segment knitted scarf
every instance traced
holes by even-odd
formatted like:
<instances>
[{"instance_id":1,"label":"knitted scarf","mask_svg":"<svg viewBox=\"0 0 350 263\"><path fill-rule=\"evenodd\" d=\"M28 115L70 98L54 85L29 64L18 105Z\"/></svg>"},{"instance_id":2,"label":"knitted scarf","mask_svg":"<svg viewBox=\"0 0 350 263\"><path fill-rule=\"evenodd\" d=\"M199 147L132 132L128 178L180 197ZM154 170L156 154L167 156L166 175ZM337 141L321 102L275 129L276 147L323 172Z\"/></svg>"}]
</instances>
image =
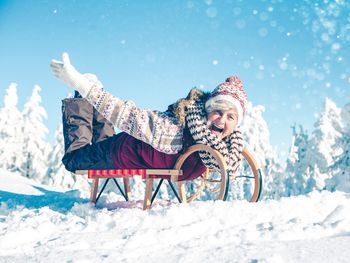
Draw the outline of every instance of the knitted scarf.
<instances>
[{"instance_id":1,"label":"knitted scarf","mask_svg":"<svg viewBox=\"0 0 350 263\"><path fill-rule=\"evenodd\" d=\"M204 103L199 101L197 101L187 106L186 113L186 122L190 132L193 138L196 143L204 144L211 147L220 152L223 156L227 164L227 171L229 176L233 176L237 170L240 164L240 160L242 159L243 141L241 132L237 129L231 134L223 139L221 139L216 135L211 132L207 125L207 119L205 110ZM213 157L208 153L204 151L200 151L199 154L201 159L206 166L210 169L219 169L218 165Z\"/></svg>"}]
</instances>

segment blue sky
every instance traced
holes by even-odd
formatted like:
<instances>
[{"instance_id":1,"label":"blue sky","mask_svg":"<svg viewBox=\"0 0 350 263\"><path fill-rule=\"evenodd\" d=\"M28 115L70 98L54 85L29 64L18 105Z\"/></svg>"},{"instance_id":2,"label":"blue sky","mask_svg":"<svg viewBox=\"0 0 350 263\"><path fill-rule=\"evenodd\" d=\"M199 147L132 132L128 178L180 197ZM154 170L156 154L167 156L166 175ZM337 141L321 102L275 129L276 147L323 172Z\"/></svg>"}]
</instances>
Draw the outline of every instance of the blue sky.
<instances>
[{"instance_id":1,"label":"blue sky","mask_svg":"<svg viewBox=\"0 0 350 263\"><path fill-rule=\"evenodd\" d=\"M317 115L321 110L325 97L329 97L342 107L349 100L350 54L350 3L342 0L306 1L269 0L261 1L171 1L102 1L83 0L79 1L13 1L0 0L0 101L11 82L17 82L20 110L31 93L34 84L42 86L42 103L49 117L46 123L50 131L48 139L53 141L53 133L61 119L60 109L62 100L71 90L52 76L48 65L52 58L60 59L62 52L67 51L70 55L72 63L82 72L90 72L97 75L107 90L123 99L132 99L141 107L164 110L167 105L186 95L190 88L196 86L206 90L212 90L229 75L239 75L243 81L250 101L255 105L264 105L266 109L264 116L269 126L272 144L283 150L287 149L291 140L291 124L301 123L310 131Z\"/></svg>"}]
</instances>

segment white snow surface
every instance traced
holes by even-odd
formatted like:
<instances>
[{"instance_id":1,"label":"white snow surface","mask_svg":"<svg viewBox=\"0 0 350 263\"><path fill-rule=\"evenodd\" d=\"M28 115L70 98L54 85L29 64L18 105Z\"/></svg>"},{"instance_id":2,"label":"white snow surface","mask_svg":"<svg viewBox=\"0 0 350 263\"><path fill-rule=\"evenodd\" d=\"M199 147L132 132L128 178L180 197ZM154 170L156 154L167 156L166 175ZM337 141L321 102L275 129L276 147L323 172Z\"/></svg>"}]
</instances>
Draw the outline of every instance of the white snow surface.
<instances>
[{"instance_id":1,"label":"white snow surface","mask_svg":"<svg viewBox=\"0 0 350 263\"><path fill-rule=\"evenodd\" d=\"M342 192L313 192L307 195L250 203L243 201L224 202L220 201L200 201L189 204L170 204L164 201L157 201L150 211L141 210L141 202L110 201L107 196L97 209L86 200L80 198L78 189L67 192L38 184L15 173L0 170L0 262L224 262L349 262L350 254L350 194Z\"/></svg>"}]
</instances>

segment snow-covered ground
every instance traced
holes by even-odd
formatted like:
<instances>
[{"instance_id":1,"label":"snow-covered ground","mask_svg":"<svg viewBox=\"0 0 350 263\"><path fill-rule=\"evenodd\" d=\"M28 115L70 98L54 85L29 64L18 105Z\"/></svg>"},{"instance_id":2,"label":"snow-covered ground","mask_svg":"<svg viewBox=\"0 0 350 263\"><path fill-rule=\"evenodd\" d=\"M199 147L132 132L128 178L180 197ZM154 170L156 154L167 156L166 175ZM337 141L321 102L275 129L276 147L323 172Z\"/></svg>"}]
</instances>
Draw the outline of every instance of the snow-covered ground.
<instances>
[{"instance_id":1,"label":"snow-covered ground","mask_svg":"<svg viewBox=\"0 0 350 263\"><path fill-rule=\"evenodd\" d=\"M128 204L121 201L110 204L113 209L95 208L85 199L80 198L78 190L66 192L38 184L17 174L0 170L0 262L204 262L349 262L350 254L350 194L339 192L312 192L310 195L263 201L258 203L248 203L244 201L222 202L195 202L189 205L169 204L158 201L151 211L142 211L140 202Z\"/></svg>"}]
</instances>

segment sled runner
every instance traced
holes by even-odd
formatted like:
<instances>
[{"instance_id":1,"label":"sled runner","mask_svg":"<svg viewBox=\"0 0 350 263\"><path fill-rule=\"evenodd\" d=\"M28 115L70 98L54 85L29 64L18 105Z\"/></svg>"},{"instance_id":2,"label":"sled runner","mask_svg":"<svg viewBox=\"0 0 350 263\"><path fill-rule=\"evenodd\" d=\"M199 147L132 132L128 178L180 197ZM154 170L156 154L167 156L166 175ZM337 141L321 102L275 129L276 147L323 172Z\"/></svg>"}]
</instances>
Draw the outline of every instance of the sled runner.
<instances>
[{"instance_id":1,"label":"sled runner","mask_svg":"<svg viewBox=\"0 0 350 263\"><path fill-rule=\"evenodd\" d=\"M146 182L146 186L143 207L144 210L149 209L158 193L161 186L165 179L179 202L191 202L197 198L204 195L206 198L216 200L226 200L230 194L234 198L245 199L251 202L257 202L260 196L262 187L262 178L260 170L257 163L250 152L245 147L242 152L243 164L235 177L231 178L227 175L226 168L226 163L222 155L217 151L208 146L200 144L197 144L192 146L182 155L177 159L174 169L127 169L105 170L77 170L74 174L88 174L88 178L93 180L93 183L90 196L90 201L96 204L109 181L112 180L127 202L131 200L130 182L129 179L133 176L141 176ZM199 151L205 151L212 155L219 166L218 170L208 170L201 176L193 180L189 180L179 181L179 176L183 174L181 168L187 158L192 154ZM99 187L99 179L107 179L104 183L98 195L97 194ZM124 186L124 191L118 182L116 178L122 178ZM158 184L153 194L153 185L155 180L159 180ZM237 190L237 193L229 193L230 184L233 192ZM175 183L177 187L172 184Z\"/></svg>"}]
</instances>

